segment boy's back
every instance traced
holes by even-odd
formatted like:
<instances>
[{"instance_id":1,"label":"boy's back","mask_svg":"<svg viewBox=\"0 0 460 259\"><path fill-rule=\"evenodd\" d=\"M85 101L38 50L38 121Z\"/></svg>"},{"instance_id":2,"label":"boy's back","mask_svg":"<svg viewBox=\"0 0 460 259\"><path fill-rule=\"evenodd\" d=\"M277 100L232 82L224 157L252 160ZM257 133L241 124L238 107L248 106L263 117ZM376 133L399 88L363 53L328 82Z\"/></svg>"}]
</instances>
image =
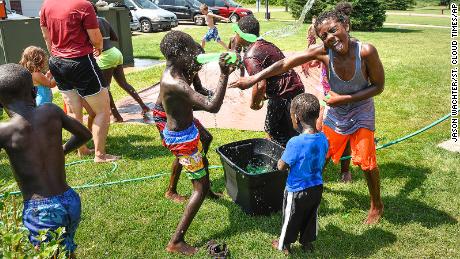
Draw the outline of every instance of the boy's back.
<instances>
[{"instance_id":1,"label":"boy's back","mask_svg":"<svg viewBox=\"0 0 460 259\"><path fill-rule=\"evenodd\" d=\"M88 141L91 137L91 132L76 120L68 116L54 104L46 104L36 108L31 92L33 84L30 72L16 64L0 65L0 102L7 110L11 120L0 124L0 148L5 148L17 182L24 197L23 224L29 231L29 240L35 247L44 241L36 238L41 231L46 230L54 231L60 227L65 227L65 232L62 236L62 241L69 252L73 253L76 248L74 237L80 220L81 208L80 197L66 184L64 164L64 155L76 149ZM62 129L66 129L72 134L70 139L62 146Z\"/></svg>"},{"instance_id":2,"label":"boy's back","mask_svg":"<svg viewBox=\"0 0 460 259\"><path fill-rule=\"evenodd\" d=\"M29 107L33 111L28 114L14 116L10 121L0 124L0 144L6 151L14 171L14 174L25 200L33 198L47 197L63 193L68 187L65 176L64 167L64 155L62 144L63 112L56 106L52 104L46 104L37 108Z\"/></svg>"},{"instance_id":3,"label":"boy's back","mask_svg":"<svg viewBox=\"0 0 460 259\"><path fill-rule=\"evenodd\" d=\"M314 134L301 134L290 139L288 143L281 159L290 166L290 169L286 185L287 190L290 192L295 192L303 190L310 187L322 184L322 172L325 162L328 149L328 143L325 134L321 132Z\"/></svg>"}]
</instances>

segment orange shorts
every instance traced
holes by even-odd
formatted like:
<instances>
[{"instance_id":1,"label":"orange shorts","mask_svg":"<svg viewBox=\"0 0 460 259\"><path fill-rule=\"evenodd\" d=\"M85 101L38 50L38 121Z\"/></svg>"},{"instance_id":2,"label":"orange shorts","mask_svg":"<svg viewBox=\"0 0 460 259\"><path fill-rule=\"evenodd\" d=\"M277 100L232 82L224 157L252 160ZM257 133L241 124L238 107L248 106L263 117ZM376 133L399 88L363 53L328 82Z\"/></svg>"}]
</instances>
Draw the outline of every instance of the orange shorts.
<instances>
[{"instance_id":1,"label":"orange shorts","mask_svg":"<svg viewBox=\"0 0 460 259\"><path fill-rule=\"evenodd\" d=\"M346 147L348 141L350 141L351 153L352 157L352 161L354 165L358 165L362 170L371 170L377 168L376 155L376 148L374 140L374 132L366 128L361 128L352 134L348 135L343 135L336 132L328 126L323 125L323 131L327 138L329 142L329 148L327 158L332 158L334 163L338 163Z\"/></svg>"}]
</instances>

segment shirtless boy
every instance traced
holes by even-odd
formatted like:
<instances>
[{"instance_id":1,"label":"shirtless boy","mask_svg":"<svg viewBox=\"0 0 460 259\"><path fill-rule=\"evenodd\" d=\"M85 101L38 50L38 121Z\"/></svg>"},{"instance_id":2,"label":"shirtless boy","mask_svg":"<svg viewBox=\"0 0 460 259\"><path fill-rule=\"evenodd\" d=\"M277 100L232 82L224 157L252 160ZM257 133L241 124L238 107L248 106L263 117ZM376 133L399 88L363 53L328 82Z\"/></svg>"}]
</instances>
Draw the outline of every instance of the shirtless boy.
<instances>
[{"instance_id":1,"label":"shirtless boy","mask_svg":"<svg viewBox=\"0 0 460 259\"><path fill-rule=\"evenodd\" d=\"M10 161L14 175L24 199L23 221L24 225L30 232L29 239L34 246L38 246L41 241L35 238L41 230L49 229L53 231L60 227L64 227L63 243L72 256L76 246L73 239L80 220L81 206L79 195L67 184L64 166L64 156L84 144L91 139L91 132L76 120L68 116L54 104L48 103L37 108L30 92L33 86L31 74L22 66L14 64L0 65L0 102L5 108L11 119L9 121L0 123L0 148L5 149ZM62 129L69 131L73 136L62 146Z\"/></svg>"},{"instance_id":2,"label":"shirtless boy","mask_svg":"<svg viewBox=\"0 0 460 259\"><path fill-rule=\"evenodd\" d=\"M234 65L227 64L226 60L230 57L226 54L222 55L219 62L221 74L215 94L211 99L195 91L190 86L201 66L196 60L197 55L203 53L202 48L186 33L179 31L172 31L165 36L160 44L160 48L167 61L167 64L160 83L160 94L167 119L166 127L163 131L164 143L169 150L178 158L179 162L187 171L187 177L191 179L194 190L185 209L183 216L179 223L175 232L165 250L171 252L176 252L191 256L196 253L198 249L187 244L184 239L186 232L209 190L208 160L202 154L203 149L200 139L200 133L194 121L193 114L193 109L199 109L214 113L218 112L223 102L229 75L234 69Z\"/></svg>"},{"instance_id":3,"label":"shirtless boy","mask_svg":"<svg viewBox=\"0 0 460 259\"><path fill-rule=\"evenodd\" d=\"M206 4L201 4L200 9L201 13L205 16L206 22L207 25L209 29L208 31L203 38L201 44L202 48L204 49L206 42L208 42L212 40L214 40L221 45L227 50L229 50L229 49L223 41L222 43L220 36L219 36L217 27L215 25L214 19L219 19L223 20L227 22L230 21L226 18L218 15L216 15L211 12L209 12L208 7Z\"/></svg>"}]
</instances>

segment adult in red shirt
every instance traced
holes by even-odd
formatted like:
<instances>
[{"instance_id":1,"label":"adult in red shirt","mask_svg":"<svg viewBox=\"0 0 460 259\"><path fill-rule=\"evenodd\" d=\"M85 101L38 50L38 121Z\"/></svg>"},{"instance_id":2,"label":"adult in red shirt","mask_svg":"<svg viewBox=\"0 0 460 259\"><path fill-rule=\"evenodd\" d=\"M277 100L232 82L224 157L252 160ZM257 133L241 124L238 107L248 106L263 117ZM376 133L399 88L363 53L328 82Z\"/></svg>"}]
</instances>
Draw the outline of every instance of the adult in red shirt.
<instances>
[{"instance_id":1,"label":"adult in red shirt","mask_svg":"<svg viewBox=\"0 0 460 259\"><path fill-rule=\"evenodd\" d=\"M96 56L101 53L103 41L94 9L91 3L85 0L72 0L68 1L56 0L45 0L40 11L40 24L44 38L51 56L49 63L49 67L52 74L67 106L69 115L82 122L83 115L82 110L83 97L95 114L94 123L92 127L92 131L95 148L95 162L106 162L118 159L117 157L106 153L105 148L110 121L110 108L108 90L103 75L94 58L93 49ZM89 152L85 150L80 150L80 154Z\"/></svg>"},{"instance_id":2,"label":"adult in red shirt","mask_svg":"<svg viewBox=\"0 0 460 259\"><path fill-rule=\"evenodd\" d=\"M263 107L263 101L268 98L267 112L264 129L272 140L284 146L291 137L298 135L293 127L290 115L290 104L293 98L299 94L304 92L304 87L299 76L292 68L288 72L263 80L253 87L251 105L251 109L258 110ZM252 16L244 16L238 23L240 31L235 34L236 45L248 48L243 59L244 65L249 75L254 75L268 67L274 63L285 58L281 50L273 44L260 38L253 42L244 39L239 33L251 34L259 37L260 26L258 20Z\"/></svg>"}]
</instances>

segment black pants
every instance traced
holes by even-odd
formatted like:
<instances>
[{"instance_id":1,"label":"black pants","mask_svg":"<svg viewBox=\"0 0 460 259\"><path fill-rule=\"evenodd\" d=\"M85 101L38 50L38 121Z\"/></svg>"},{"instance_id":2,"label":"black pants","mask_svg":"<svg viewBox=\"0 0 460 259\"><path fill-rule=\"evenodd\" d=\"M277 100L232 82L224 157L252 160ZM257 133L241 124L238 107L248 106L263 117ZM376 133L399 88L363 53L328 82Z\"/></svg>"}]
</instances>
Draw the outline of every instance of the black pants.
<instances>
[{"instance_id":1,"label":"black pants","mask_svg":"<svg viewBox=\"0 0 460 259\"><path fill-rule=\"evenodd\" d=\"M295 242L297 238L302 245L306 245L312 241L316 240L318 228L317 219L318 208L322 197L323 187L321 184L298 192L289 192L286 190L284 194L283 207L283 224L279 242L283 247Z\"/></svg>"},{"instance_id":2,"label":"black pants","mask_svg":"<svg viewBox=\"0 0 460 259\"><path fill-rule=\"evenodd\" d=\"M264 130L271 136L272 140L285 147L290 138L298 135L298 132L294 130L291 119L290 114L291 100L298 94L293 94L292 96L285 98L275 98L269 99L267 107L267 114L266 116ZM299 94L303 92L299 92Z\"/></svg>"}]
</instances>

